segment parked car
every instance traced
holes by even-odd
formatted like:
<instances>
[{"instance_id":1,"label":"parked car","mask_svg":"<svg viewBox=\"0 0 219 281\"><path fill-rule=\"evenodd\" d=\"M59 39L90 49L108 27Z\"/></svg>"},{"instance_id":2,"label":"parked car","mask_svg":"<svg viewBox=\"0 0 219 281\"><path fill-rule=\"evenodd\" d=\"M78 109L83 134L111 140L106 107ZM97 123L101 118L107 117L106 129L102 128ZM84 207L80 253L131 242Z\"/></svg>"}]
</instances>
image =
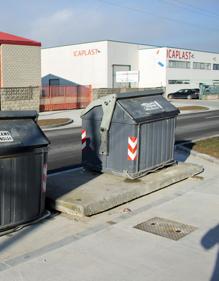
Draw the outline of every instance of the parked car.
<instances>
[{"instance_id":1,"label":"parked car","mask_svg":"<svg viewBox=\"0 0 219 281\"><path fill-rule=\"evenodd\" d=\"M199 99L199 94L200 90L197 88L195 89L182 89L173 93L168 94L168 98L171 99L185 99L183 98L190 99Z\"/></svg>"}]
</instances>

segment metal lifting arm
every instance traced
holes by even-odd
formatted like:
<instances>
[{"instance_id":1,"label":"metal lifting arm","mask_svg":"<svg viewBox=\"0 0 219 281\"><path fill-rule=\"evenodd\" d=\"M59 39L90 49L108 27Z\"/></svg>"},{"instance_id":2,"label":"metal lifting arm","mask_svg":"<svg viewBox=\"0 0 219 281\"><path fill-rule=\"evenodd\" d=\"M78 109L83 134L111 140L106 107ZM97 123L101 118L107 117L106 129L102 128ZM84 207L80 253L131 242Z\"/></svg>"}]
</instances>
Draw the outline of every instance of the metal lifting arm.
<instances>
[{"instance_id":1,"label":"metal lifting arm","mask_svg":"<svg viewBox=\"0 0 219 281\"><path fill-rule=\"evenodd\" d=\"M109 144L108 142L109 138L109 131L113 114L115 107L117 97L116 93L112 95L106 96L94 101L82 112L82 116L86 114L88 112L93 108L97 106L102 106L103 111L103 115L100 127L100 131L101 143L99 153L104 155L108 155L109 148L108 150Z\"/></svg>"}]
</instances>

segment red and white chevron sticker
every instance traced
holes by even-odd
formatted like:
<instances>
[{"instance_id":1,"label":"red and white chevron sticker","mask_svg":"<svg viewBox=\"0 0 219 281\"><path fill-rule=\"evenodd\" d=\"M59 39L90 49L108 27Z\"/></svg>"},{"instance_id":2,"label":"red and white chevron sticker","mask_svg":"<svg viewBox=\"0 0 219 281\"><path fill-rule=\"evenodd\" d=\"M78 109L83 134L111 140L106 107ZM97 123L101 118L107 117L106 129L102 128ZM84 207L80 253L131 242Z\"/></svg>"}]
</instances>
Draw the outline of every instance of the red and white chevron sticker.
<instances>
[{"instance_id":1,"label":"red and white chevron sticker","mask_svg":"<svg viewBox=\"0 0 219 281\"><path fill-rule=\"evenodd\" d=\"M131 136L133 137L128 137L128 160L131 160L132 161L137 159L137 147L138 141L137 137L135 137Z\"/></svg>"},{"instance_id":2,"label":"red and white chevron sticker","mask_svg":"<svg viewBox=\"0 0 219 281\"><path fill-rule=\"evenodd\" d=\"M82 150L85 149L86 145L86 130L82 129L81 135L82 149Z\"/></svg>"}]
</instances>

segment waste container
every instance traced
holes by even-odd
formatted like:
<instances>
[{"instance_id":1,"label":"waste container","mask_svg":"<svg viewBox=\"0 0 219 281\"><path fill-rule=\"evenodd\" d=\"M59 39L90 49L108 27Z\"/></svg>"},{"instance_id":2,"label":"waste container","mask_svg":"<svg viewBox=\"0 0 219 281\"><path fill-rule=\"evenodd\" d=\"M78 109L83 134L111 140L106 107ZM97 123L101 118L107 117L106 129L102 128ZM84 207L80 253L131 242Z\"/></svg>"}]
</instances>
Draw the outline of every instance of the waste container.
<instances>
[{"instance_id":1,"label":"waste container","mask_svg":"<svg viewBox=\"0 0 219 281\"><path fill-rule=\"evenodd\" d=\"M145 91L130 93L123 93L110 95L94 101L82 112L82 164L86 168L101 172L109 172L131 178L136 178L144 175L149 172L174 162L173 154L174 152L175 130L175 123L179 110L164 98L162 89L153 89Z\"/></svg>"},{"instance_id":2,"label":"waste container","mask_svg":"<svg viewBox=\"0 0 219 281\"><path fill-rule=\"evenodd\" d=\"M44 213L45 203L46 182L47 168L47 147L49 143L47 138L36 123L37 112L33 111L9 111L0 112L0 231L2 231L30 221L38 218Z\"/></svg>"}]
</instances>

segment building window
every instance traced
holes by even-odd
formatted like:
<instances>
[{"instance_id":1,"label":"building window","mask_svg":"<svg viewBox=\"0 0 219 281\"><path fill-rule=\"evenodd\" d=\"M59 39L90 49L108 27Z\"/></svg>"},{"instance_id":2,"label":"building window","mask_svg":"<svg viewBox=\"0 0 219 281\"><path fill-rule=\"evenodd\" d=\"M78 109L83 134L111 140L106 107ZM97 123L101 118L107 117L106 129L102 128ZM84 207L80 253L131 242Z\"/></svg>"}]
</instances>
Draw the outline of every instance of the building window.
<instances>
[{"instance_id":1,"label":"building window","mask_svg":"<svg viewBox=\"0 0 219 281\"><path fill-rule=\"evenodd\" d=\"M219 64L213 64L213 70L219 70Z\"/></svg>"},{"instance_id":2,"label":"building window","mask_svg":"<svg viewBox=\"0 0 219 281\"><path fill-rule=\"evenodd\" d=\"M190 84L190 81L188 80L168 80L168 84Z\"/></svg>"},{"instance_id":3,"label":"building window","mask_svg":"<svg viewBox=\"0 0 219 281\"><path fill-rule=\"evenodd\" d=\"M209 70L211 70L211 64L209 63L195 62L193 62L193 69Z\"/></svg>"},{"instance_id":4,"label":"building window","mask_svg":"<svg viewBox=\"0 0 219 281\"><path fill-rule=\"evenodd\" d=\"M191 63L187 61L181 61L173 60L169 60L169 68L178 68L189 69L191 67Z\"/></svg>"}]
</instances>

